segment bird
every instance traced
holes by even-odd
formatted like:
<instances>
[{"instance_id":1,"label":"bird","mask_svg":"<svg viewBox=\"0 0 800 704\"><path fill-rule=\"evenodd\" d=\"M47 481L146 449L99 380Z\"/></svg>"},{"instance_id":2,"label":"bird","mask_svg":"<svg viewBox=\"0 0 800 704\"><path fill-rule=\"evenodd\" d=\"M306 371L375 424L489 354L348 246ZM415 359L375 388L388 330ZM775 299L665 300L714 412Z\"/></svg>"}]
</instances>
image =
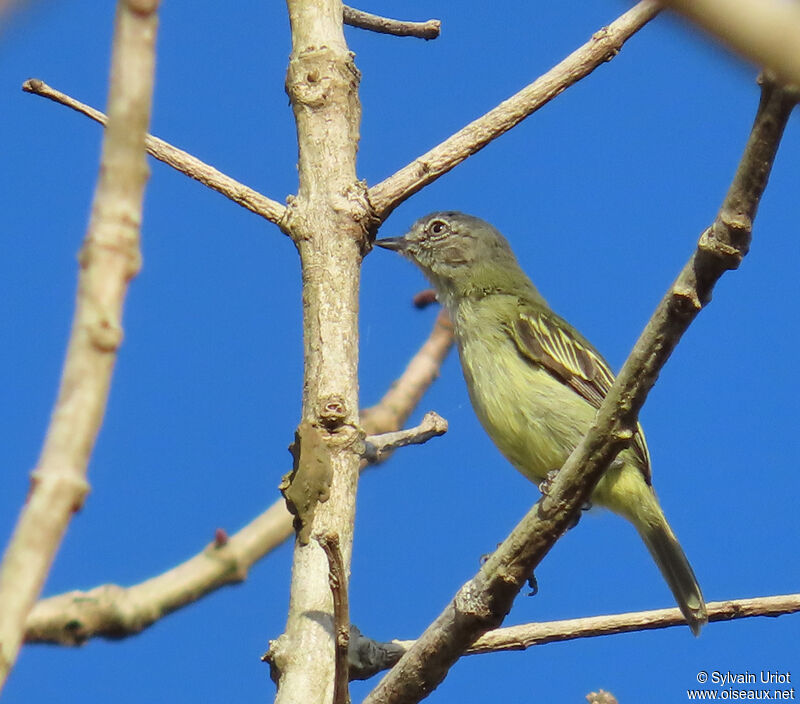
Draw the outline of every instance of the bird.
<instances>
[{"instance_id":1,"label":"bird","mask_svg":"<svg viewBox=\"0 0 800 704\"><path fill-rule=\"evenodd\" d=\"M506 238L486 220L457 211L438 211L417 220L405 235L375 240L377 246L400 253L415 264L430 281L452 320L463 373L474 412L493 442L514 467L534 483L546 482L560 468L585 434L615 379L604 357L573 327L551 309L519 264ZM656 563L692 632L697 636L708 619L705 602L693 570L660 505L652 485L651 458L640 424L629 445L622 450L596 485L590 502L607 508L633 524Z\"/></svg>"}]
</instances>

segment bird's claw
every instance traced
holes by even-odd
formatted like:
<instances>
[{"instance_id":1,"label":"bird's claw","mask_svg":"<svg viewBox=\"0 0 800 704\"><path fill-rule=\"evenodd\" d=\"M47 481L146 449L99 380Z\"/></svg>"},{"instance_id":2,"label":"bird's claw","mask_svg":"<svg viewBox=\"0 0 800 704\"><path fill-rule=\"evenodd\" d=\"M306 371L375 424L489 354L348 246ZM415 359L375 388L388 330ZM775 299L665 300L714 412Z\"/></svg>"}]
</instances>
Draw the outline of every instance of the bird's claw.
<instances>
[{"instance_id":1,"label":"bird's claw","mask_svg":"<svg viewBox=\"0 0 800 704\"><path fill-rule=\"evenodd\" d=\"M557 469L549 470L543 480L539 483L538 487L540 492L543 496L548 494L558 474L559 470Z\"/></svg>"}]
</instances>

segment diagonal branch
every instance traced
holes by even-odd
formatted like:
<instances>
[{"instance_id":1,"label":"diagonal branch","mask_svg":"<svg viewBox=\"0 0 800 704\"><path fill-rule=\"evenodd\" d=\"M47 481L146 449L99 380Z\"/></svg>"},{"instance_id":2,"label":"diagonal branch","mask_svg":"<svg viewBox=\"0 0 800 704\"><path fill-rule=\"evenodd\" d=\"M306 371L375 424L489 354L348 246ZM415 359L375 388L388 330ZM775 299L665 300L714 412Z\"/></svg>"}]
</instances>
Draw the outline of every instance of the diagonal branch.
<instances>
[{"instance_id":1,"label":"diagonal branch","mask_svg":"<svg viewBox=\"0 0 800 704\"><path fill-rule=\"evenodd\" d=\"M614 457L628 444L636 431L638 413L659 373L690 323L710 300L712 289L724 272L737 267L749 248L752 222L769 175L785 125L799 95L765 80L762 84L762 96L750 137L727 195L712 226L702 234L696 250L655 311L598 412L592 427L559 471L547 494L533 507L471 581L467 582L436 620L367 697L365 704L416 703L437 687L466 648L487 631L498 626L511 607L518 590L564 532Z\"/></svg>"},{"instance_id":2,"label":"diagonal branch","mask_svg":"<svg viewBox=\"0 0 800 704\"><path fill-rule=\"evenodd\" d=\"M251 188L226 175L208 164L160 139L148 134L145 139L146 151L160 161L221 194L254 213L280 226L286 208L278 202L268 198ZM43 97L68 107L88 117L105 126L108 119L105 114L51 87L39 79L28 79L23 85L23 91Z\"/></svg>"},{"instance_id":3,"label":"diagonal branch","mask_svg":"<svg viewBox=\"0 0 800 704\"><path fill-rule=\"evenodd\" d=\"M24 635L27 616L39 594L73 512L79 509L88 490L86 477L89 458L102 422L118 348L122 340L121 314L129 283L141 265L139 242L143 197L148 174L144 146L152 99L158 0L121 0L117 3L109 93L109 126L104 138L100 169L88 228L79 258L80 272L75 312L59 392L38 464L32 474L31 489L0 567L0 689L14 663Z\"/></svg>"},{"instance_id":4,"label":"diagonal branch","mask_svg":"<svg viewBox=\"0 0 800 704\"><path fill-rule=\"evenodd\" d=\"M625 42L657 14L661 6L654 0L643 0L608 26L595 33L589 41L535 81L493 109L389 177L369 189L369 198L376 216L382 221L401 203L426 185L432 182L506 132L575 83L590 74L599 66L615 57Z\"/></svg>"},{"instance_id":5,"label":"diagonal branch","mask_svg":"<svg viewBox=\"0 0 800 704\"><path fill-rule=\"evenodd\" d=\"M194 602L224 586L244 581L251 566L285 541L292 533L292 519L282 499L226 540L216 540L190 559L153 578L129 587L107 584L85 591L74 591L52 596L37 602L27 618L25 642L52 643L72 646L81 644L93 637L118 638L138 633L170 613ZM366 433L379 436L401 427L436 378L453 341L452 327L445 316L439 315L429 336L378 404L361 412L361 423Z\"/></svg>"},{"instance_id":6,"label":"diagonal branch","mask_svg":"<svg viewBox=\"0 0 800 704\"><path fill-rule=\"evenodd\" d=\"M428 40L435 39L439 36L441 28L440 20L432 19L422 22L401 21L373 14L344 5L343 10L343 18L344 24L370 31L398 36L409 36Z\"/></svg>"}]
</instances>

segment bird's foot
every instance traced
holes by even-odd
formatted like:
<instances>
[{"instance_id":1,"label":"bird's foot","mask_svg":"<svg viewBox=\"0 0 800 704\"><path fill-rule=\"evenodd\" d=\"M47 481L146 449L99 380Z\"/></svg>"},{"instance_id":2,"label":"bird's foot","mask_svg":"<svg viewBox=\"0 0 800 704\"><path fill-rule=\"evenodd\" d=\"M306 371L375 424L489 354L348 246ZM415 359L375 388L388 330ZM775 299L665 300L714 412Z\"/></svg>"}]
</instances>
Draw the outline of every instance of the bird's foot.
<instances>
[{"instance_id":1,"label":"bird's foot","mask_svg":"<svg viewBox=\"0 0 800 704\"><path fill-rule=\"evenodd\" d=\"M544 479L540 482L538 486L539 490L542 495L548 495L553 483L558 475L559 469L553 469L548 471Z\"/></svg>"},{"instance_id":2,"label":"bird's foot","mask_svg":"<svg viewBox=\"0 0 800 704\"><path fill-rule=\"evenodd\" d=\"M480 556L479 562L480 566L483 566L488 560L491 557L492 553L487 553ZM498 547L502 544L498 542L497 547Z\"/></svg>"},{"instance_id":3,"label":"bird's foot","mask_svg":"<svg viewBox=\"0 0 800 704\"><path fill-rule=\"evenodd\" d=\"M581 507L579 513L575 514L567 529L570 530L577 526L580 520L582 513L591 510L592 506L591 502L587 500Z\"/></svg>"},{"instance_id":4,"label":"bird's foot","mask_svg":"<svg viewBox=\"0 0 800 704\"><path fill-rule=\"evenodd\" d=\"M558 475L559 469L553 469L548 471L544 479L538 485L540 492L543 496L549 495L553 483ZM580 519L580 512L573 519L568 528L568 530L574 528L578 523ZM589 511L592 507L591 502L586 502L581 507L581 512Z\"/></svg>"}]
</instances>

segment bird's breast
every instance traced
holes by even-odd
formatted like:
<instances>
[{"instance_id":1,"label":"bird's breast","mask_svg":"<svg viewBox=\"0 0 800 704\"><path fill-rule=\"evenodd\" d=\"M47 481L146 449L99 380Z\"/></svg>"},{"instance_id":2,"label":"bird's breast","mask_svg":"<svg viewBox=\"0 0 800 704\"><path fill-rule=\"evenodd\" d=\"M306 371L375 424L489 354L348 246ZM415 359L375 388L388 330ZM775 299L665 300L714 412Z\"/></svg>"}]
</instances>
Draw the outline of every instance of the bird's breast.
<instances>
[{"instance_id":1,"label":"bird's breast","mask_svg":"<svg viewBox=\"0 0 800 704\"><path fill-rule=\"evenodd\" d=\"M551 470L560 468L595 416L595 409L543 368L521 357L516 346L506 332L501 320L493 319L491 313L474 309L456 317L456 328L460 358L470 397L476 414L490 437L511 463L531 480L540 481Z\"/></svg>"}]
</instances>

